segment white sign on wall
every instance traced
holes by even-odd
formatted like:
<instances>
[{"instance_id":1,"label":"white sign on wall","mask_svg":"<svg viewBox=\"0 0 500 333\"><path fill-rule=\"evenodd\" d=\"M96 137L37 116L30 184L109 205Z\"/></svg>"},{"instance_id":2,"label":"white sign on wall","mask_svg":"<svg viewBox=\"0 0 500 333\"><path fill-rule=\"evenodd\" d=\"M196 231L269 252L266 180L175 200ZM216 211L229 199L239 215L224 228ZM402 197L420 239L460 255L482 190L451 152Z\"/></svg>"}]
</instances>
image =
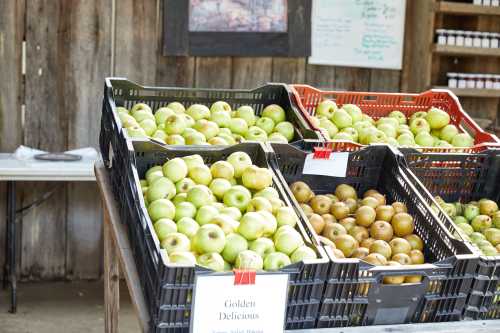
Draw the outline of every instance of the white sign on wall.
<instances>
[{"instance_id":1,"label":"white sign on wall","mask_svg":"<svg viewBox=\"0 0 500 333\"><path fill-rule=\"evenodd\" d=\"M193 300L193 309L191 323L191 333L276 333L283 332L287 300L288 274L260 274L256 276L254 284L235 285L235 275L217 275L209 274L196 276Z\"/></svg>"},{"instance_id":2,"label":"white sign on wall","mask_svg":"<svg viewBox=\"0 0 500 333\"><path fill-rule=\"evenodd\" d=\"M403 48L406 0L314 0L312 7L311 52L309 63L314 64L393 69L401 69Z\"/></svg>"}]
</instances>

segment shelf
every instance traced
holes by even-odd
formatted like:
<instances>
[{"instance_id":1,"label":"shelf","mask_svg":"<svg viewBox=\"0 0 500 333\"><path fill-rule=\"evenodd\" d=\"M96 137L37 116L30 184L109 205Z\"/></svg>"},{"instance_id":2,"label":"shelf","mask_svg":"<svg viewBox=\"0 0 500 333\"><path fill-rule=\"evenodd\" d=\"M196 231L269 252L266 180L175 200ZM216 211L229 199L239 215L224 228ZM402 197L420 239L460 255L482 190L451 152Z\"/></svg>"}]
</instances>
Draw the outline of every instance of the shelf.
<instances>
[{"instance_id":1,"label":"shelf","mask_svg":"<svg viewBox=\"0 0 500 333\"><path fill-rule=\"evenodd\" d=\"M500 15L500 7L494 6L496 7L488 6L476 5L464 3L460 3L448 1L441 1L437 3L436 10L437 12L458 15Z\"/></svg>"},{"instance_id":2,"label":"shelf","mask_svg":"<svg viewBox=\"0 0 500 333\"><path fill-rule=\"evenodd\" d=\"M433 88L438 89L444 89L452 91L455 95L463 97L468 97L489 98L500 98L500 90L492 89L465 89L451 88L444 86L438 86Z\"/></svg>"},{"instance_id":3,"label":"shelf","mask_svg":"<svg viewBox=\"0 0 500 333\"><path fill-rule=\"evenodd\" d=\"M500 57L500 48L486 48L470 47L454 46L434 44L433 48L433 52L439 54L447 55L466 56L475 56L496 57Z\"/></svg>"}]
</instances>

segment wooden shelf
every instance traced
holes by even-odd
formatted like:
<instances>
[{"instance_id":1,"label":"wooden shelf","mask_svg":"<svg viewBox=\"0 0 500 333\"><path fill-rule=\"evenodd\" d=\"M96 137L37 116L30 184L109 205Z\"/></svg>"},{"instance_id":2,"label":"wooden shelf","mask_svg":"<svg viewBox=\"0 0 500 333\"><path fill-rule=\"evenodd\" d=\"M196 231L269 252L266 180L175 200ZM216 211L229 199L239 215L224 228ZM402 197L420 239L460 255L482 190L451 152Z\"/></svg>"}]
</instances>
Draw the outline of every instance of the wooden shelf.
<instances>
[{"instance_id":1,"label":"wooden shelf","mask_svg":"<svg viewBox=\"0 0 500 333\"><path fill-rule=\"evenodd\" d=\"M445 55L468 56L475 56L496 57L500 57L500 48L486 48L470 47L454 46L434 44L433 48L433 52L439 54Z\"/></svg>"},{"instance_id":2,"label":"wooden shelf","mask_svg":"<svg viewBox=\"0 0 500 333\"><path fill-rule=\"evenodd\" d=\"M500 7L486 6L469 4L465 3L460 3L448 1L439 1L437 5L436 11L442 13L458 15L500 15Z\"/></svg>"},{"instance_id":3,"label":"wooden shelf","mask_svg":"<svg viewBox=\"0 0 500 333\"><path fill-rule=\"evenodd\" d=\"M436 86L435 89L446 89L452 91L455 95L463 97L468 97L489 98L500 98L500 90L492 89L465 89L451 88L444 86Z\"/></svg>"}]
</instances>

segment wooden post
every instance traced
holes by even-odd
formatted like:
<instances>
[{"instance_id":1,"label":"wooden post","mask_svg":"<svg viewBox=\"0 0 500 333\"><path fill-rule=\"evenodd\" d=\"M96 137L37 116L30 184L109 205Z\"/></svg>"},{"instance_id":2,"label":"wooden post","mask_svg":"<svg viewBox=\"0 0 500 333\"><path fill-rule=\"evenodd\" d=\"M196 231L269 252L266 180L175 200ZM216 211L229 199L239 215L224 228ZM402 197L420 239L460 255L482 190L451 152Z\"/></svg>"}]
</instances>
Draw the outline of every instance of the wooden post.
<instances>
[{"instance_id":1,"label":"wooden post","mask_svg":"<svg viewBox=\"0 0 500 333\"><path fill-rule=\"evenodd\" d=\"M119 300L119 263L116 249L112 234L108 211L105 207L104 218L104 281L105 325L105 333L118 333Z\"/></svg>"}]
</instances>

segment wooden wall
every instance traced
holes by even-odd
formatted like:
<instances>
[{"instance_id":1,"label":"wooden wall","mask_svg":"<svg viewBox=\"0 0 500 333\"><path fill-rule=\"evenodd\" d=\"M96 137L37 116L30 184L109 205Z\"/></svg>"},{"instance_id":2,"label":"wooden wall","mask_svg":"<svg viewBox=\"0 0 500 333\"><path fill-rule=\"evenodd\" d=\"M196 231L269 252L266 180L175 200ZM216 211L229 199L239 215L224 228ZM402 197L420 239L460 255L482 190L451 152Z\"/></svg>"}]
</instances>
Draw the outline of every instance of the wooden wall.
<instances>
[{"instance_id":1,"label":"wooden wall","mask_svg":"<svg viewBox=\"0 0 500 333\"><path fill-rule=\"evenodd\" d=\"M123 76L142 84L201 87L252 88L269 81L306 83L327 89L398 91L401 85L401 71L308 65L305 58L165 57L160 54L161 16L162 0L29 0L0 0L0 74L0 151L10 152L20 144L53 151L89 146L97 147L98 139L103 80L107 75ZM102 269L102 228L101 209L95 184L66 184L26 183L19 186L19 203L27 204L54 186L59 186L54 196L19 220L19 236L22 241L20 256L20 276L24 279L89 279L101 277ZM4 248L5 186L0 187L0 249ZM22 40L26 40L26 74L22 74ZM0 264L5 254L0 250Z\"/></svg>"}]
</instances>

